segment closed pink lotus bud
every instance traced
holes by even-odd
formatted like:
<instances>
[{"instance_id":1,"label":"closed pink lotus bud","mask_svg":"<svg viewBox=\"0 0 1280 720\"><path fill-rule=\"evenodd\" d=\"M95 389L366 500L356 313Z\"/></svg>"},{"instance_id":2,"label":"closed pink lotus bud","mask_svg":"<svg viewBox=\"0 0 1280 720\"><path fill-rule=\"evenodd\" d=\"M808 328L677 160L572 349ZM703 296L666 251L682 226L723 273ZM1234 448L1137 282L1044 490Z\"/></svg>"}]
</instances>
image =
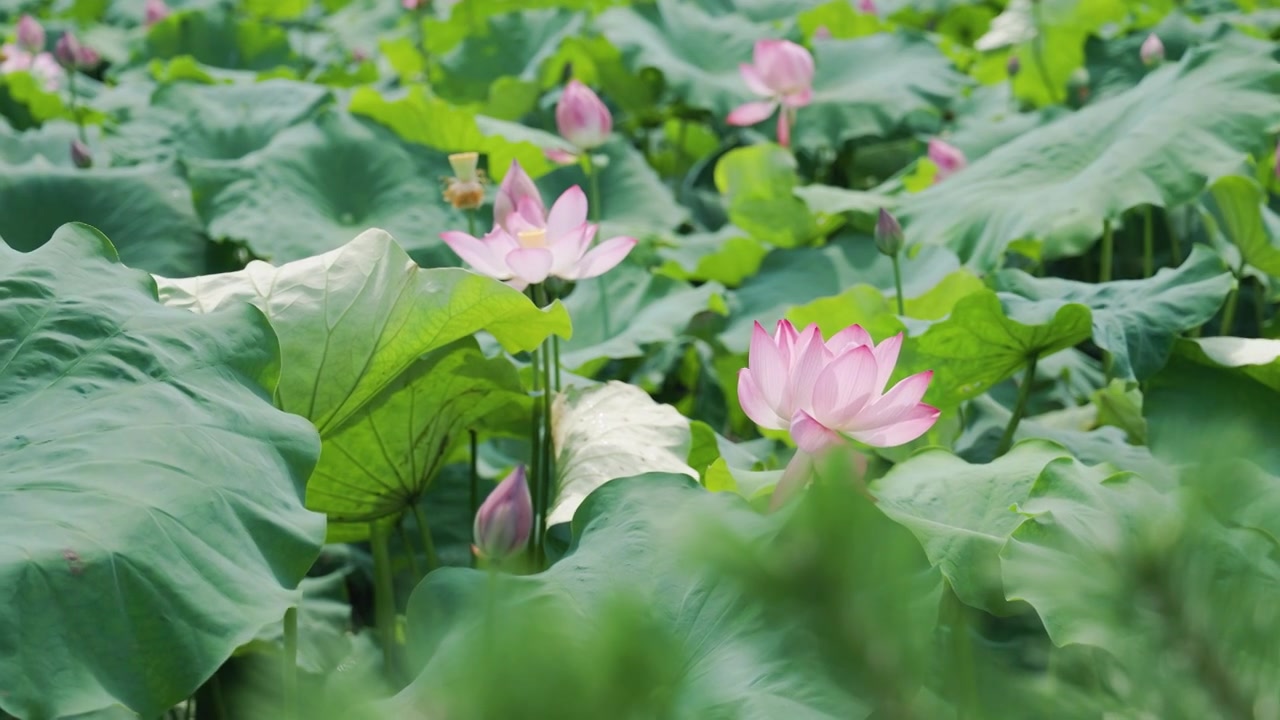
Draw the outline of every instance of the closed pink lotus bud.
<instances>
[{"instance_id":1,"label":"closed pink lotus bud","mask_svg":"<svg viewBox=\"0 0 1280 720\"><path fill-rule=\"evenodd\" d=\"M869 14L877 14L877 9L874 0L859 0L858 5L859 11Z\"/></svg>"},{"instance_id":2,"label":"closed pink lotus bud","mask_svg":"<svg viewBox=\"0 0 1280 720\"><path fill-rule=\"evenodd\" d=\"M70 155L74 165L78 168L85 169L91 167L93 163L92 153L86 145L77 139L71 141L70 151Z\"/></svg>"},{"instance_id":3,"label":"closed pink lotus bud","mask_svg":"<svg viewBox=\"0 0 1280 720\"><path fill-rule=\"evenodd\" d=\"M937 167L937 172L934 182L938 182L966 167L967 161L963 152L957 148L937 138L931 138L928 144L928 157Z\"/></svg>"},{"instance_id":4,"label":"closed pink lotus bud","mask_svg":"<svg viewBox=\"0 0 1280 720\"><path fill-rule=\"evenodd\" d=\"M1150 33L1143 42L1140 48L1140 57L1143 63L1149 67L1162 63L1165 57L1165 49L1161 40L1155 33Z\"/></svg>"},{"instance_id":5,"label":"closed pink lotus bud","mask_svg":"<svg viewBox=\"0 0 1280 720\"><path fill-rule=\"evenodd\" d=\"M426 0L402 0L402 7L407 10L416 10L426 5Z\"/></svg>"},{"instance_id":6,"label":"closed pink lotus bud","mask_svg":"<svg viewBox=\"0 0 1280 720\"><path fill-rule=\"evenodd\" d=\"M65 32L55 45L55 56L60 64L71 70L91 69L97 66L101 60L98 53L90 48L81 44L72 32Z\"/></svg>"},{"instance_id":7,"label":"closed pink lotus bud","mask_svg":"<svg viewBox=\"0 0 1280 720\"><path fill-rule=\"evenodd\" d=\"M1020 71L1021 65L1019 57L1016 55L1010 55L1007 62L1007 72L1010 77L1015 77Z\"/></svg>"},{"instance_id":8,"label":"closed pink lotus bud","mask_svg":"<svg viewBox=\"0 0 1280 720\"><path fill-rule=\"evenodd\" d=\"M832 34L830 30L827 26L823 25L815 29L813 36L814 41L832 39Z\"/></svg>"},{"instance_id":9,"label":"closed pink lotus bud","mask_svg":"<svg viewBox=\"0 0 1280 720\"><path fill-rule=\"evenodd\" d=\"M891 257L897 255L901 250L904 240L903 231L898 220L884 208L880 208L874 234L876 244L881 253Z\"/></svg>"},{"instance_id":10,"label":"closed pink lotus bud","mask_svg":"<svg viewBox=\"0 0 1280 720\"><path fill-rule=\"evenodd\" d=\"M46 37L44 28L33 16L24 14L17 23L15 33L18 47L30 53L37 53L44 50Z\"/></svg>"},{"instance_id":11,"label":"closed pink lotus bud","mask_svg":"<svg viewBox=\"0 0 1280 720\"><path fill-rule=\"evenodd\" d=\"M525 467L520 465L494 489L478 510L473 525L474 549L480 557L499 562L519 554L527 545L534 522L531 493L527 484Z\"/></svg>"},{"instance_id":12,"label":"closed pink lotus bud","mask_svg":"<svg viewBox=\"0 0 1280 720\"><path fill-rule=\"evenodd\" d=\"M760 40L754 45L753 64L740 64L740 72L747 87L755 94L769 99L763 101L749 102L733 110L726 119L729 124L740 126L754 125L768 118L781 107L778 123L778 140L781 145L789 146L790 130L796 110L812 101L812 83L815 69L812 55L803 47L786 40Z\"/></svg>"},{"instance_id":13,"label":"closed pink lotus bud","mask_svg":"<svg viewBox=\"0 0 1280 720\"><path fill-rule=\"evenodd\" d=\"M559 134L581 149L592 149L600 146L607 140L612 128L612 118L609 110L596 94L587 86L574 78L565 88L557 105L555 113Z\"/></svg>"},{"instance_id":14,"label":"closed pink lotus bud","mask_svg":"<svg viewBox=\"0 0 1280 720\"><path fill-rule=\"evenodd\" d=\"M144 13L144 25L148 27L168 17L170 11L164 0L147 0Z\"/></svg>"}]
</instances>

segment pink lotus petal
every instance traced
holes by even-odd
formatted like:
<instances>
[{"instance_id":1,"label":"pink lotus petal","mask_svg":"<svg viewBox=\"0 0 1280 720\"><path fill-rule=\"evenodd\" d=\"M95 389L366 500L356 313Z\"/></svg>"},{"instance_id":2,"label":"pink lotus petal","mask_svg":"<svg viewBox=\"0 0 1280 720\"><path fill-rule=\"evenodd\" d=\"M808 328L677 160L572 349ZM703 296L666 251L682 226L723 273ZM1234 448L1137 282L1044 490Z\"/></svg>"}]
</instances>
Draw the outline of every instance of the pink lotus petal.
<instances>
[{"instance_id":1,"label":"pink lotus petal","mask_svg":"<svg viewBox=\"0 0 1280 720\"><path fill-rule=\"evenodd\" d=\"M556 244L563 238L576 239L581 226L586 222L588 210L588 203L586 195L579 186L574 185L563 193L555 202L547 216L546 225L548 237L548 243L552 245Z\"/></svg>"},{"instance_id":2,"label":"pink lotus petal","mask_svg":"<svg viewBox=\"0 0 1280 720\"><path fill-rule=\"evenodd\" d=\"M784 95L798 92L812 85L814 71L814 60L808 50L801 46L786 40L765 39L757 42L753 51L754 64L764 83L768 87L777 95Z\"/></svg>"},{"instance_id":3,"label":"pink lotus petal","mask_svg":"<svg viewBox=\"0 0 1280 720\"><path fill-rule=\"evenodd\" d=\"M814 388L820 375L829 362L829 356L817 325L813 323L800 333L790 357L790 392L784 395L784 402L780 410L788 414L797 409L806 409L812 406L814 395Z\"/></svg>"},{"instance_id":4,"label":"pink lotus petal","mask_svg":"<svg viewBox=\"0 0 1280 720\"><path fill-rule=\"evenodd\" d=\"M842 442L844 437L823 425L803 410L798 410L792 420L789 433L797 446L806 453L814 454L819 453L836 446Z\"/></svg>"},{"instance_id":5,"label":"pink lotus petal","mask_svg":"<svg viewBox=\"0 0 1280 720\"><path fill-rule=\"evenodd\" d=\"M586 251L589 247L597 226L585 223L550 242L549 247L553 255L553 264L550 274L557 277L571 279L575 277L574 270L579 264Z\"/></svg>"},{"instance_id":6,"label":"pink lotus petal","mask_svg":"<svg viewBox=\"0 0 1280 720\"><path fill-rule=\"evenodd\" d=\"M803 451L797 451L789 462L779 482L776 486L770 500L770 510L777 510L798 493L809 481L813 475L813 458Z\"/></svg>"},{"instance_id":7,"label":"pink lotus petal","mask_svg":"<svg viewBox=\"0 0 1280 720\"><path fill-rule=\"evenodd\" d=\"M441 238L459 257L481 273L497 279L508 279L512 274L506 266L485 242L459 231L448 231L440 234Z\"/></svg>"},{"instance_id":8,"label":"pink lotus petal","mask_svg":"<svg viewBox=\"0 0 1280 720\"><path fill-rule=\"evenodd\" d=\"M792 363L793 353L799 334L794 326L789 320L781 319L776 323L774 334L774 341L781 353L784 362L789 369Z\"/></svg>"},{"instance_id":9,"label":"pink lotus petal","mask_svg":"<svg viewBox=\"0 0 1280 720\"><path fill-rule=\"evenodd\" d=\"M750 370L745 368L739 371L738 396L740 405L745 414L758 425L772 429L779 430L788 428L788 422L777 414L773 407L769 404L757 384Z\"/></svg>"},{"instance_id":10,"label":"pink lotus petal","mask_svg":"<svg viewBox=\"0 0 1280 720\"><path fill-rule=\"evenodd\" d=\"M748 354L748 367L767 404L775 409L780 408L786 395L790 380L789 375L789 362L782 353L781 349L772 337L768 334L760 323L755 322Z\"/></svg>"},{"instance_id":11,"label":"pink lotus petal","mask_svg":"<svg viewBox=\"0 0 1280 720\"><path fill-rule=\"evenodd\" d=\"M777 127L777 137L779 145L785 148L790 146L790 114L787 108L783 108L778 114Z\"/></svg>"},{"instance_id":12,"label":"pink lotus petal","mask_svg":"<svg viewBox=\"0 0 1280 720\"><path fill-rule=\"evenodd\" d=\"M769 118L777 108L778 104L773 101L757 101L744 104L733 110L726 119L727 124L738 126L747 126L756 124Z\"/></svg>"},{"instance_id":13,"label":"pink lotus petal","mask_svg":"<svg viewBox=\"0 0 1280 720\"><path fill-rule=\"evenodd\" d=\"M839 331L826 342L827 348L837 355L846 350L858 345L874 346L873 338L859 325L853 325Z\"/></svg>"},{"instance_id":14,"label":"pink lotus petal","mask_svg":"<svg viewBox=\"0 0 1280 720\"><path fill-rule=\"evenodd\" d=\"M874 391L878 393L884 392L898 360L903 341L903 334L900 333L883 341L873 349L878 370Z\"/></svg>"},{"instance_id":15,"label":"pink lotus petal","mask_svg":"<svg viewBox=\"0 0 1280 720\"><path fill-rule=\"evenodd\" d=\"M505 257L506 263L514 275L529 284L535 284L543 282L547 278L553 262L553 257L551 251L545 248L521 248L510 251Z\"/></svg>"},{"instance_id":16,"label":"pink lotus petal","mask_svg":"<svg viewBox=\"0 0 1280 720\"><path fill-rule=\"evenodd\" d=\"M759 72L755 66L747 64L740 64L739 69L745 83L750 91L755 94L766 97L770 97L775 94L765 83Z\"/></svg>"},{"instance_id":17,"label":"pink lotus petal","mask_svg":"<svg viewBox=\"0 0 1280 720\"><path fill-rule=\"evenodd\" d=\"M858 345L840 355L825 366L814 386L812 415L824 424L837 428L846 427L851 419L856 418L878 391L874 386L877 375L877 364L874 352L870 346Z\"/></svg>"},{"instance_id":18,"label":"pink lotus petal","mask_svg":"<svg viewBox=\"0 0 1280 720\"><path fill-rule=\"evenodd\" d=\"M516 212L526 221L535 228L547 228L545 208L540 197L527 196L523 196L518 199L516 207Z\"/></svg>"},{"instance_id":19,"label":"pink lotus petal","mask_svg":"<svg viewBox=\"0 0 1280 720\"><path fill-rule=\"evenodd\" d=\"M517 161L513 160L500 185L494 201L494 224L507 228L509 232L517 232L508 227L507 217L518 210L522 198L531 198L539 209L544 207L536 186ZM525 218L530 221L541 220L546 210L542 210L534 216Z\"/></svg>"},{"instance_id":20,"label":"pink lotus petal","mask_svg":"<svg viewBox=\"0 0 1280 720\"><path fill-rule=\"evenodd\" d=\"M637 239L631 237L621 236L604 241L585 254L580 261L574 274L576 279L585 279L599 276L614 268L627 256L637 243Z\"/></svg>"},{"instance_id":21,"label":"pink lotus petal","mask_svg":"<svg viewBox=\"0 0 1280 720\"><path fill-rule=\"evenodd\" d=\"M850 437L863 443L877 447L892 447L908 443L922 436L937 423L940 411L936 408L922 403L911 407L905 414L892 424L872 429L845 433Z\"/></svg>"},{"instance_id":22,"label":"pink lotus petal","mask_svg":"<svg viewBox=\"0 0 1280 720\"><path fill-rule=\"evenodd\" d=\"M781 98L781 102L784 107L793 108L798 108L806 106L812 102L813 92L811 88L806 88L801 91L786 95Z\"/></svg>"},{"instance_id":23,"label":"pink lotus petal","mask_svg":"<svg viewBox=\"0 0 1280 720\"><path fill-rule=\"evenodd\" d=\"M869 410L868 419L870 425L886 425L895 422L920 403L930 384L933 372L925 371L905 378L878 399Z\"/></svg>"},{"instance_id":24,"label":"pink lotus petal","mask_svg":"<svg viewBox=\"0 0 1280 720\"><path fill-rule=\"evenodd\" d=\"M579 160L579 156L572 152L564 149L556 148L548 148L544 150L544 156L553 162L562 165L567 165L576 164Z\"/></svg>"}]
</instances>

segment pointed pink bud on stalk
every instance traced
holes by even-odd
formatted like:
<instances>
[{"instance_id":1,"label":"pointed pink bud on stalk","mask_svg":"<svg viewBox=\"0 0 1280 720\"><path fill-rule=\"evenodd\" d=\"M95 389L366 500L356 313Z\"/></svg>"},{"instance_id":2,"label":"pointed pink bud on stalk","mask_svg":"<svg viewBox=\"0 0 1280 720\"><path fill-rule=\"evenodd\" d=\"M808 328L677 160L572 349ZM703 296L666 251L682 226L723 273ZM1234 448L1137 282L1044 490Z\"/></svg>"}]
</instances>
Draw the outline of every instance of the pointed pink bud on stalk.
<instances>
[{"instance_id":1,"label":"pointed pink bud on stalk","mask_svg":"<svg viewBox=\"0 0 1280 720\"><path fill-rule=\"evenodd\" d=\"M1161 40L1155 33L1150 33L1141 45L1139 54L1142 61L1146 66L1151 67L1160 64L1165 58L1165 49Z\"/></svg>"},{"instance_id":2,"label":"pointed pink bud on stalk","mask_svg":"<svg viewBox=\"0 0 1280 720\"><path fill-rule=\"evenodd\" d=\"M165 19L170 14L170 10L163 0L147 0L145 5L144 16L144 26L149 27Z\"/></svg>"},{"instance_id":3,"label":"pointed pink bud on stalk","mask_svg":"<svg viewBox=\"0 0 1280 720\"><path fill-rule=\"evenodd\" d=\"M859 0L857 7L860 12L868 14L877 14L877 7L874 0Z\"/></svg>"},{"instance_id":4,"label":"pointed pink bud on stalk","mask_svg":"<svg viewBox=\"0 0 1280 720\"><path fill-rule=\"evenodd\" d=\"M31 15L24 14L17 23L15 32L16 36L16 43L19 48L30 53L37 53L44 50L46 38L44 27Z\"/></svg>"},{"instance_id":5,"label":"pointed pink bud on stalk","mask_svg":"<svg viewBox=\"0 0 1280 720\"><path fill-rule=\"evenodd\" d=\"M455 253L480 273L499 279L520 290L553 277L575 281L599 276L617 266L637 244L636 238L621 236L612 238L591 247L600 226L587 222L588 202L585 193L576 185L565 191L547 212L536 186L517 162L513 162L498 189L494 204L494 228L481 239L456 231L443 232L440 237Z\"/></svg>"},{"instance_id":6,"label":"pointed pink bud on stalk","mask_svg":"<svg viewBox=\"0 0 1280 720\"><path fill-rule=\"evenodd\" d=\"M739 400L744 413L761 427L788 431L800 450L815 455L843 443L846 438L877 447L892 447L915 440L933 426L940 414L938 409L920 402L932 378L932 371L911 375L887 389L903 343L902 333L876 344L864 329L854 324L824 341L816 323L798 332L788 320L779 321L772 338L759 323L755 323L748 356L748 367L739 372Z\"/></svg>"},{"instance_id":7,"label":"pointed pink bud on stalk","mask_svg":"<svg viewBox=\"0 0 1280 720\"><path fill-rule=\"evenodd\" d=\"M752 64L740 64L739 69L745 84L751 92L767 99L746 103L733 110L725 120L731 125L748 126L764 121L780 108L777 130L779 144L785 147L790 145L790 132L796 110L812 102L812 84L815 70L813 57L806 48L785 40L759 40L754 47Z\"/></svg>"},{"instance_id":8,"label":"pointed pink bud on stalk","mask_svg":"<svg viewBox=\"0 0 1280 720\"><path fill-rule=\"evenodd\" d=\"M74 165L78 168L82 169L86 169L91 167L93 163L92 153L88 147L78 139L71 141L70 150L70 156Z\"/></svg>"},{"instance_id":9,"label":"pointed pink bud on stalk","mask_svg":"<svg viewBox=\"0 0 1280 720\"><path fill-rule=\"evenodd\" d=\"M88 47L81 44L72 32L65 32L55 45L55 56L60 64L70 70L80 70L91 69L97 66L101 60L97 52Z\"/></svg>"},{"instance_id":10,"label":"pointed pink bud on stalk","mask_svg":"<svg viewBox=\"0 0 1280 720\"><path fill-rule=\"evenodd\" d=\"M967 166L967 159L962 151L938 138L931 138L928 144L928 157L937 167L934 183L939 182Z\"/></svg>"},{"instance_id":11,"label":"pointed pink bud on stalk","mask_svg":"<svg viewBox=\"0 0 1280 720\"><path fill-rule=\"evenodd\" d=\"M900 222L884 208L880 208L875 230L874 236L877 247L883 255L892 257L897 255L902 249L904 237Z\"/></svg>"},{"instance_id":12,"label":"pointed pink bud on stalk","mask_svg":"<svg viewBox=\"0 0 1280 720\"><path fill-rule=\"evenodd\" d=\"M607 140L612 130L612 117L607 107L589 87L575 79L570 81L563 91L555 111L557 125L560 135L579 148L585 150L597 148Z\"/></svg>"},{"instance_id":13,"label":"pointed pink bud on stalk","mask_svg":"<svg viewBox=\"0 0 1280 720\"><path fill-rule=\"evenodd\" d=\"M478 556L491 561L500 562L516 555L523 551L529 540L534 520L531 494L526 479L525 465L520 465L493 490L478 510L473 524L474 550Z\"/></svg>"}]
</instances>

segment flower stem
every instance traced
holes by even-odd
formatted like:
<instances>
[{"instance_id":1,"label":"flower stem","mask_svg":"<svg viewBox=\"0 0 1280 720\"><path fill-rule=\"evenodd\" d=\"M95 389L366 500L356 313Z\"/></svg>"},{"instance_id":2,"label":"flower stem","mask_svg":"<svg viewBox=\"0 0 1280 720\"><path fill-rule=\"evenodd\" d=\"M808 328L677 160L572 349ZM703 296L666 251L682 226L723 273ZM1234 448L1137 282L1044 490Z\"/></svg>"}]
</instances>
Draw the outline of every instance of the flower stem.
<instances>
[{"instance_id":1,"label":"flower stem","mask_svg":"<svg viewBox=\"0 0 1280 720\"><path fill-rule=\"evenodd\" d=\"M1109 282L1112 278L1112 268L1114 252L1114 240L1112 227L1110 219L1106 219L1104 223L1101 251L1099 277L1099 282Z\"/></svg>"},{"instance_id":2,"label":"flower stem","mask_svg":"<svg viewBox=\"0 0 1280 720\"><path fill-rule=\"evenodd\" d=\"M904 297L901 277L899 253L895 252L891 257L893 266L897 303L897 310L899 315L905 315Z\"/></svg>"},{"instance_id":3,"label":"flower stem","mask_svg":"<svg viewBox=\"0 0 1280 720\"><path fill-rule=\"evenodd\" d=\"M397 523L397 528L400 535L401 543L409 562L410 569L415 579L422 577L421 569L418 562L417 557L416 550L410 538L408 531L403 522Z\"/></svg>"},{"instance_id":4,"label":"flower stem","mask_svg":"<svg viewBox=\"0 0 1280 720\"><path fill-rule=\"evenodd\" d=\"M298 684L297 679L298 630L297 607L290 607L285 611L283 628L284 650L282 664L282 671L283 717L287 720L297 720L298 714Z\"/></svg>"},{"instance_id":5,"label":"flower stem","mask_svg":"<svg viewBox=\"0 0 1280 720\"><path fill-rule=\"evenodd\" d=\"M373 559L375 586L374 590L375 610L375 623L383 656L384 665L390 675L396 675L396 605L388 539L389 525L384 522L375 522L370 523L370 541Z\"/></svg>"},{"instance_id":6,"label":"flower stem","mask_svg":"<svg viewBox=\"0 0 1280 720\"><path fill-rule=\"evenodd\" d=\"M1239 267L1236 272L1236 286L1232 289L1227 298L1224 306L1221 325L1219 330L1220 334L1227 336L1231 335L1234 326L1235 316L1237 308L1243 271L1245 263L1242 259Z\"/></svg>"},{"instance_id":7,"label":"flower stem","mask_svg":"<svg viewBox=\"0 0 1280 720\"><path fill-rule=\"evenodd\" d=\"M1183 258L1181 241L1171 221L1170 211L1166 208L1165 213L1165 223L1169 237L1172 260L1175 266L1181 265Z\"/></svg>"},{"instance_id":8,"label":"flower stem","mask_svg":"<svg viewBox=\"0 0 1280 720\"><path fill-rule=\"evenodd\" d=\"M541 508L541 514L535 513L535 519L539 526L539 535L541 539L535 557L540 566L545 560L546 519L549 512L555 478L555 465L551 415L553 392L552 366L556 361L553 355L553 344L549 338L543 342L541 349L542 361L541 365L543 390L540 410L541 442L535 451L540 455L541 472L536 485L535 508ZM542 307L549 304L546 288L540 284L534 287L535 303Z\"/></svg>"},{"instance_id":9,"label":"flower stem","mask_svg":"<svg viewBox=\"0 0 1280 720\"><path fill-rule=\"evenodd\" d=\"M474 518L478 512L479 504L479 493L477 431L470 428L469 433L470 465L470 489L469 500L470 518ZM475 559L472 555L471 566L475 567Z\"/></svg>"},{"instance_id":10,"label":"flower stem","mask_svg":"<svg viewBox=\"0 0 1280 720\"><path fill-rule=\"evenodd\" d=\"M77 132L80 142L87 145L87 140L84 126L83 117L77 96L75 78L77 74L76 69L72 69L67 72L68 80L68 92L70 107L74 120L77 126Z\"/></svg>"},{"instance_id":11,"label":"flower stem","mask_svg":"<svg viewBox=\"0 0 1280 720\"><path fill-rule=\"evenodd\" d=\"M562 385L561 376L560 353L560 339L558 335L551 335L552 347L552 356L554 364L554 390L558 393L561 389Z\"/></svg>"},{"instance_id":12,"label":"flower stem","mask_svg":"<svg viewBox=\"0 0 1280 720\"><path fill-rule=\"evenodd\" d=\"M475 209L473 208L466 211L468 226L468 234L474 237L476 233L475 228Z\"/></svg>"},{"instance_id":13,"label":"flower stem","mask_svg":"<svg viewBox=\"0 0 1280 720\"><path fill-rule=\"evenodd\" d=\"M1152 207L1148 204L1144 209L1143 254L1143 274L1144 278L1150 278L1154 273L1154 232Z\"/></svg>"},{"instance_id":14,"label":"flower stem","mask_svg":"<svg viewBox=\"0 0 1280 720\"><path fill-rule=\"evenodd\" d=\"M599 169L595 167L594 161L588 151L586 155L586 170L589 181L589 219L598 223L602 215L602 203L599 179ZM603 335L602 339L607 340L611 335L609 298L607 284L603 275L596 277L600 298L600 307L602 322Z\"/></svg>"},{"instance_id":15,"label":"flower stem","mask_svg":"<svg viewBox=\"0 0 1280 720\"><path fill-rule=\"evenodd\" d=\"M1027 364L1023 379L1019 389L1015 407L997 449L997 456L1004 455L1011 448L1017 428L1026 411L1035 376L1038 354L1034 353L1027 357Z\"/></svg>"},{"instance_id":16,"label":"flower stem","mask_svg":"<svg viewBox=\"0 0 1280 720\"><path fill-rule=\"evenodd\" d=\"M419 504L415 502L413 505L413 510L422 539L427 567L427 574L439 567L439 560L431 533L429 524L425 513Z\"/></svg>"}]
</instances>

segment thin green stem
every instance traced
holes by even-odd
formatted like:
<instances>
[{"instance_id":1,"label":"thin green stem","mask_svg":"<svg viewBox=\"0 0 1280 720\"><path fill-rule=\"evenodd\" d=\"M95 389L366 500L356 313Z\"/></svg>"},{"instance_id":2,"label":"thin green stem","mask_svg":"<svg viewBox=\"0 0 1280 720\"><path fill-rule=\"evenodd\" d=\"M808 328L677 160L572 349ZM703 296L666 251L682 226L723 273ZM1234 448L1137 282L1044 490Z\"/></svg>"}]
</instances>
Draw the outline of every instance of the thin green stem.
<instances>
[{"instance_id":1,"label":"thin green stem","mask_svg":"<svg viewBox=\"0 0 1280 720\"><path fill-rule=\"evenodd\" d=\"M470 471L469 518L475 518L479 508L478 450L477 433L475 429L469 429ZM474 555L470 566L475 567Z\"/></svg>"},{"instance_id":2,"label":"thin green stem","mask_svg":"<svg viewBox=\"0 0 1280 720\"><path fill-rule=\"evenodd\" d=\"M1114 241L1112 224L1109 218L1104 223L1101 251L1099 277L1099 282L1109 282L1112 278L1112 268L1114 253Z\"/></svg>"},{"instance_id":3,"label":"thin green stem","mask_svg":"<svg viewBox=\"0 0 1280 720\"><path fill-rule=\"evenodd\" d=\"M897 304L897 310L899 315L905 315L905 310L903 289L901 275L899 253L895 253L891 256L893 265Z\"/></svg>"},{"instance_id":4,"label":"thin green stem","mask_svg":"<svg viewBox=\"0 0 1280 720\"><path fill-rule=\"evenodd\" d=\"M283 716L285 720L297 720L298 714L298 687L297 666L298 644L298 611L296 607L292 607L286 610L283 629L284 649L282 664L282 672Z\"/></svg>"},{"instance_id":5,"label":"thin green stem","mask_svg":"<svg viewBox=\"0 0 1280 720\"><path fill-rule=\"evenodd\" d=\"M538 499L536 504L542 509L542 515L537 520L541 526L540 531L541 540L536 557L540 564L545 560L545 543L546 517L549 513L551 499L555 477L555 467L551 418L553 394L553 386L552 366L556 362L553 356L553 343L548 340L543 342L541 349L542 361L542 371L543 401L541 407L542 414L540 421L542 432L540 445L538 451L541 457L541 476L537 484ZM548 304L546 288L539 284L535 287L536 303L541 306Z\"/></svg>"},{"instance_id":6,"label":"thin green stem","mask_svg":"<svg viewBox=\"0 0 1280 720\"><path fill-rule=\"evenodd\" d=\"M1150 278L1154 273L1154 237L1153 216L1152 207L1148 204L1144 209L1143 250L1143 274L1144 278Z\"/></svg>"},{"instance_id":7,"label":"thin green stem","mask_svg":"<svg viewBox=\"0 0 1280 720\"><path fill-rule=\"evenodd\" d=\"M1055 104L1060 102L1057 91L1051 80L1044 57L1043 38L1044 27L1041 15L1040 0L1032 0L1033 23L1035 28L1035 37L1033 41L1033 55L1037 69L1050 99Z\"/></svg>"},{"instance_id":8,"label":"thin green stem","mask_svg":"<svg viewBox=\"0 0 1280 720\"><path fill-rule=\"evenodd\" d=\"M560 351L560 339L558 335L551 335L552 349L552 354L554 366L554 390L558 393L561 389L562 385L561 376Z\"/></svg>"},{"instance_id":9,"label":"thin green stem","mask_svg":"<svg viewBox=\"0 0 1280 720\"><path fill-rule=\"evenodd\" d=\"M1170 242L1170 248L1172 260L1175 266L1180 266L1183 260L1183 256L1181 244L1181 240L1173 225L1170 211L1166 208L1165 213L1165 223Z\"/></svg>"},{"instance_id":10,"label":"thin green stem","mask_svg":"<svg viewBox=\"0 0 1280 720\"><path fill-rule=\"evenodd\" d=\"M429 573L440 565L437 553L431 533L430 527L425 513L419 504L415 502L413 505L413 511L422 539L427 567L427 572Z\"/></svg>"},{"instance_id":11,"label":"thin green stem","mask_svg":"<svg viewBox=\"0 0 1280 720\"><path fill-rule=\"evenodd\" d=\"M594 162L589 153L586 157L586 169L589 181L589 216L592 221L599 222L602 215L602 202L599 179L599 169L595 167ZM609 296L607 283L603 274L596 278L599 292L603 334L603 339L611 338L611 329Z\"/></svg>"},{"instance_id":12,"label":"thin green stem","mask_svg":"<svg viewBox=\"0 0 1280 720\"><path fill-rule=\"evenodd\" d=\"M1241 279L1237 276L1236 286L1231 291L1228 296L1224 305L1221 324L1219 330L1220 334L1226 336L1230 336L1233 330L1240 291Z\"/></svg>"},{"instance_id":13,"label":"thin green stem","mask_svg":"<svg viewBox=\"0 0 1280 720\"><path fill-rule=\"evenodd\" d=\"M375 619L385 667L390 675L395 676L397 671L396 634L396 603L388 537L391 529L387 523L372 522L370 526L370 541L373 559L375 587L374 589Z\"/></svg>"},{"instance_id":14,"label":"thin green stem","mask_svg":"<svg viewBox=\"0 0 1280 720\"><path fill-rule=\"evenodd\" d=\"M545 401L541 391L541 354L539 350L531 351L533 401L532 416L530 424L530 476L533 482L533 490L532 494L534 523L530 546L532 557L536 560L538 551L541 546L542 525L539 521L545 511L541 504L540 484L543 478L542 461L541 421L542 415L541 404Z\"/></svg>"},{"instance_id":15,"label":"thin green stem","mask_svg":"<svg viewBox=\"0 0 1280 720\"><path fill-rule=\"evenodd\" d=\"M1034 383L1038 354L1033 353L1028 357L1024 376L1018 392L1017 400L1008 424L997 448L997 455L1003 455L1011 448L1017 428L1026 411L1032 387Z\"/></svg>"},{"instance_id":16,"label":"thin green stem","mask_svg":"<svg viewBox=\"0 0 1280 720\"><path fill-rule=\"evenodd\" d=\"M421 569L417 557L416 549L403 522L399 522L397 526L401 541L401 544L405 551L410 566L410 570L415 578L422 577Z\"/></svg>"},{"instance_id":17,"label":"thin green stem","mask_svg":"<svg viewBox=\"0 0 1280 720\"><path fill-rule=\"evenodd\" d=\"M467 209L466 213L468 224L468 233L474 238L476 234L475 225L475 208Z\"/></svg>"},{"instance_id":18,"label":"thin green stem","mask_svg":"<svg viewBox=\"0 0 1280 720\"><path fill-rule=\"evenodd\" d=\"M70 104L70 108L75 122L77 126L77 134L80 142L87 145L87 139L84 125L83 116L77 94L75 79L78 72L73 68L68 71L68 92Z\"/></svg>"}]
</instances>

